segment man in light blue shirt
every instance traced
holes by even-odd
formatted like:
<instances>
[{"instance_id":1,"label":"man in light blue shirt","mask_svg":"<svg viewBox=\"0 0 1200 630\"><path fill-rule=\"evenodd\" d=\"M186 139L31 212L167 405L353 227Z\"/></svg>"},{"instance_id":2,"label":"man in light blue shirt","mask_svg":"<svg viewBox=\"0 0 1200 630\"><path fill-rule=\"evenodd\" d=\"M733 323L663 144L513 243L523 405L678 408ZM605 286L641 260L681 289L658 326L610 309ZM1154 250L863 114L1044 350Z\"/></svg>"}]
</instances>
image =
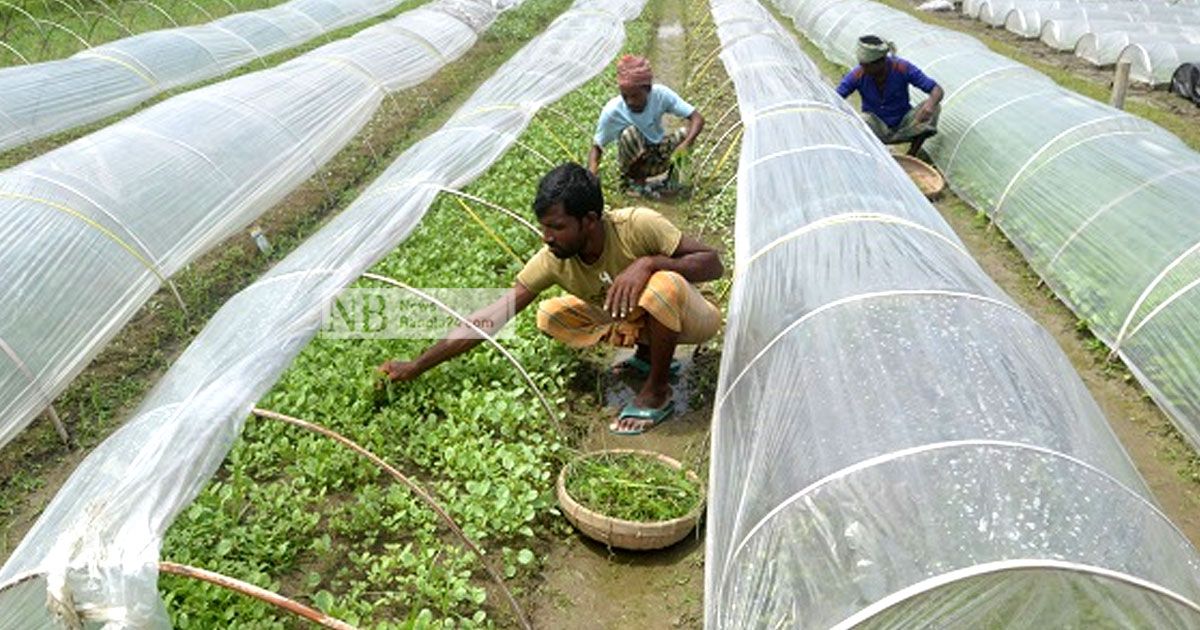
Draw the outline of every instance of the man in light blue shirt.
<instances>
[{"instance_id":1,"label":"man in light blue shirt","mask_svg":"<svg viewBox=\"0 0 1200 630\"><path fill-rule=\"evenodd\" d=\"M588 169L597 176L604 147L618 140L618 166L623 186L630 186L635 193L647 193L646 180L668 173L672 168L671 154L687 150L703 128L704 120L700 113L671 89L663 85L655 84L649 62L644 58L625 54L617 63L617 76L620 95L610 100L600 114L588 162ZM687 129L664 130L661 119L666 112L688 121Z\"/></svg>"}]
</instances>

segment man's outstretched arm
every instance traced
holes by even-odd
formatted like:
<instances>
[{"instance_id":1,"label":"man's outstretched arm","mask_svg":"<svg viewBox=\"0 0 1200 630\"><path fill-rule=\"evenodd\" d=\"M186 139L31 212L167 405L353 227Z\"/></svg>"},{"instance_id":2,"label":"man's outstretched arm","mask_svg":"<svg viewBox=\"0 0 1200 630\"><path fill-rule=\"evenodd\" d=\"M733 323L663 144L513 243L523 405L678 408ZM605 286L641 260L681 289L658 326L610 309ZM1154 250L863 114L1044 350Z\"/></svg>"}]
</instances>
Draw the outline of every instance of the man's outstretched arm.
<instances>
[{"instance_id":1,"label":"man's outstretched arm","mask_svg":"<svg viewBox=\"0 0 1200 630\"><path fill-rule=\"evenodd\" d=\"M389 360L378 367L391 381L410 381L436 366L468 351L485 340L473 329L463 324L454 329L444 338L431 346L415 359L410 361ZM516 282L513 287L502 297L491 304L471 314L468 318L490 336L494 336L510 319L530 305L538 295L521 284Z\"/></svg>"}]
</instances>

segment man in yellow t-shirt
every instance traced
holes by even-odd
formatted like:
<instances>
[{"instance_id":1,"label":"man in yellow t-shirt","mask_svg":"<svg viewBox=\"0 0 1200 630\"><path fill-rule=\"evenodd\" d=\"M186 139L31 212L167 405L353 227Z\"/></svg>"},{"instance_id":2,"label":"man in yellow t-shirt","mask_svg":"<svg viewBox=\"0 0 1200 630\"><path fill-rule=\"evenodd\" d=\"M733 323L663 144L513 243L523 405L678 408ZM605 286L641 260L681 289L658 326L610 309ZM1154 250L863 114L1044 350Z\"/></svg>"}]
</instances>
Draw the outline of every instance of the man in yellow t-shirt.
<instances>
[{"instance_id":1,"label":"man in yellow t-shirt","mask_svg":"<svg viewBox=\"0 0 1200 630\"><path fill-rule=\"evenodd\" d=\"M550 171L540 182L533 206L546 245L526 263L506 297L470 316L471 321L491 322L484 332L494 334L514 315L530 305L541 291L558 284L570 295L547 299L538 306L538 329L573 347L586 347L605 340L620 346L637 346L636 354L621 366L647 375L633 402L624 408L609 429L621 435L637 435L669 417L675 411L669 380L677 343L699 344L715 335L722 321L719 309L704 298L692 283L717 279L725 272L717 252L695 239L683 235L671 222L649 208L631 208L605 212L602 192L595 176L578 164L566 163ZM379 368L393 380L412 380L427 370L478 345L483 339L464 325L411 361L388 361Z\"/></svg>"}]
</instances>

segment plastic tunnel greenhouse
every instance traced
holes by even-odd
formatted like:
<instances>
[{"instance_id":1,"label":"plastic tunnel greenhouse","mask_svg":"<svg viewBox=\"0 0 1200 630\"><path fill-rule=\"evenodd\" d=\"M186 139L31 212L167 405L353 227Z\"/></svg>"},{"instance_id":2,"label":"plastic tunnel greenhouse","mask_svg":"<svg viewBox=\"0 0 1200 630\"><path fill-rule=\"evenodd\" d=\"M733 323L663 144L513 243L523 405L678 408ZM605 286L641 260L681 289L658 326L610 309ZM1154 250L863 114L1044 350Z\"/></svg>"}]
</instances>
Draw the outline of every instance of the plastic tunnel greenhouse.
<instances>
[{"instance_id":1,"label":"plastic tunnel greenhouse","mask_svg":"<svg viewBox=\"0 0 1200 630\"><path fill-rule=\"evenodd\" d=\"M320 327L322 314L332 298L408 235L443 188L462 186L478 176L512 144L537 111L597 74L611 61L624 43L624 21L640 14L641 0L581 0L500 68L440 130L409 148L350 206L256 282L233 297L217 313L125 425L94 450L67 481L0 572L0 610L21 612L0 617L0 627L41 627L65 609L95 623L109 622L121 627L162 627L168 621L157 590L158 556L166 529L214 474L241 431L247 413Z\"/></svg>"},{"instance_id":2,"label":"plastic tunnel greenhouse","mask_svg":"<svg viewBox=\"0 0 1200 630\"><path fill-rule=\"evenodd\" d=\"M487 0L437 0L340 41L335 41L284 64L182 94L63 147L0 173L0 446L4 445L46 406L169 278L192 260L247 225L313 175L358 133L391 93L418 84L469 49L497 13Z\"/></svg>"},{"instance_id":3,"label":"plastic tunnel greenhouse","mask_svg":"<svg viewBox=\"0 0 1200 630\"><path fill-rule=\"evenodd\" d=\"M1169 84L1174 73L1183 63L1200 61L1200 22L1189 33L1177 39L1162 41L1140 41L1130 45L1122 51L1119 60L1127 60L1131 62L1130 77L1133 81L1154 86Z\"/></svg>"},{"instance_id":4,"label":"plastic tunnel greenhouse","mask_svg":"<svg viewBox=\"0 0 1200 630\"><path fill-rule=\"evenodd\" d=\"M1200 155L1167 131L1146 121L1060 87L1046 76L991 51L971 37L926 24L890 8L864 0L788 0L782 6L798 27L832 59L849 66L857 36L870 32L895 41L901 56L914 62L946 89L938 133L926 146L956 192L967 202L987 213L1061 299L1127 366L1193 445L1200 445L1200 290L1200 214L1194 211L1200 196Z\"/></svg>"},{"instance_id":5,"label":"plastic tunnel greenhouse","mask_svg":"<svg viewBox=\"0 0 1200 630\"><path fill-rule=\"evenodd\" d=\"M399 5L401 0L293 0L275 7L226 16L206 24L149 32L90 48L66 59L0 69L0 151L116 113L173 88L211 78L315 38L330 31L385 13Z\"/></svg>"},{"instance_id":6,"label":"plastic tunnel greenhouse","mask_svg":"<svg viewBox=\"0 0 1200 630\"><path fill-rule=\"evenodd\" d=\"M1193 44L1200 43L1200 29L1174 25L1144 25L1136 31L1128 30L1104 33L1088 33L1081 37L1076 45L1075 55L1097 66L1106 66L1115 64L1125 49L1133 44L1150 45L1161 42L1166 43Z\"/></svg>"},{"instance_id":7,"label":"plastic tunnel greenhouse","mask_svg":"<svg viewBox=\"0 0 1200 630\"><path fill-rule=\"evenodd\" d=\"M1174 70L1183 62L1200 59L1200 4L1194 0L1165 0L1097 2L1082 0L968 0L962 3L962 12L995 27L1001 27L1027 38L1040 38L1047 46L1060 51L1074 51L1076 55L1096 65L1111 65L1123 57L1133 62L1132 81L1153 86L1168 83Z\"/></svg>"},{"instance_id":8,"label":"plastic tunnel greenhouse","mask_svg":"<svg viewBox=\"0 0 1200 630\"><path fill-rule=\"evenodd\" d=\"M714 411L706 566L706 626L710 628L871 627L1198 627L1200 620L1200 556L1159 510L1093 400L1050 334L1014 305L967 253L953 232L771 16L750 0L713 1L724 64L736 88L744 132L737 183L735 277ZM845 8L846 16L861 16L871 5L837 0L823 5Z\"/></svg>"}]
</instances>

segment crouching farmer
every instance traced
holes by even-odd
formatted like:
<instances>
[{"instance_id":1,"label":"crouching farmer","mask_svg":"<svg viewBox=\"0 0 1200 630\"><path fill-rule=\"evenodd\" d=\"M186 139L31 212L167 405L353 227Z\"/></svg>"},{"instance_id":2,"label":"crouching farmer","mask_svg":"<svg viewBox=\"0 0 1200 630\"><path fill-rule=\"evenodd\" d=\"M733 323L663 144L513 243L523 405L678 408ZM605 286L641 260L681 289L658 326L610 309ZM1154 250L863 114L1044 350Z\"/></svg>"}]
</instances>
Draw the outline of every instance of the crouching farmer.
<instances>
[{"instance_id":1,"label":"crouching farmer","mask_svg":"<svg viewBox=\"0 0 1200 630\"><path fill-rule=\"evenodd\" d=\"M622 185L635 194L656 195L656 190L648 186L647 179L667 174L667 180L663 185L665 192L673 192L679 183L674 179L678 174L671 172L674 154L687 151L703 128L705 120L698 111L667 86L654 83L650 62L642 57L625 55L617 63L618 94L607 103L600 114L588 159L588 169L598 176L603 149L614 141L618 142L617 162ZM687 129L664 130L662 120L666 113L688 120Z\"/></svg>"},{"instance_id":2,"label":"crouching farmer","mask_svg":"<svg viewBox=\"0 0 1200 630\"><path fill-rule=\"evenodd\" d=\"M858 39L856 53L859 64L846 75L837 88L838 94L845 98L857 91L861 96L863 118L874 134L885 144L911 143L907 153L915 157L926 140L936 134L940 105L944 92L938 84L910 62L890 54L893 45L871 34ZM909 96L910 84L930 96L917 108L912 107Z\"/></svg>"},{"instance_id":3,"label":"crouching farmer","mask_svg":"<svg viewBox=\"0 0 1200 630\"><path fill-rule=\"evenodd\" d=\"M537 325L542 331L572 347L581 349L604 341L622 347L636 346L636 354L621 366L642 373L646 377L633 402L623 408L609 430L622 435L639 434L669 417L675 410L669 381L676 344L699 344L713 337L721 324L721 311L703 297L693 283L718 279L724 271L717 251L686 235L661 215L647 208L628 208L606 212L598 179L579 164L567 163L553 169L540 181L533 208L542 229L543 248L526 263L506 297L472 315L470 320L492 322L488 334L496 333L512 315L532 304L540 292L557 284L570 295L543 300L538 308ZM429 369L478 345L483 339L465 327L460 327L410 362L388 361L379 368L393 380L412 380Z\"/></svg>"}]
</instances>

